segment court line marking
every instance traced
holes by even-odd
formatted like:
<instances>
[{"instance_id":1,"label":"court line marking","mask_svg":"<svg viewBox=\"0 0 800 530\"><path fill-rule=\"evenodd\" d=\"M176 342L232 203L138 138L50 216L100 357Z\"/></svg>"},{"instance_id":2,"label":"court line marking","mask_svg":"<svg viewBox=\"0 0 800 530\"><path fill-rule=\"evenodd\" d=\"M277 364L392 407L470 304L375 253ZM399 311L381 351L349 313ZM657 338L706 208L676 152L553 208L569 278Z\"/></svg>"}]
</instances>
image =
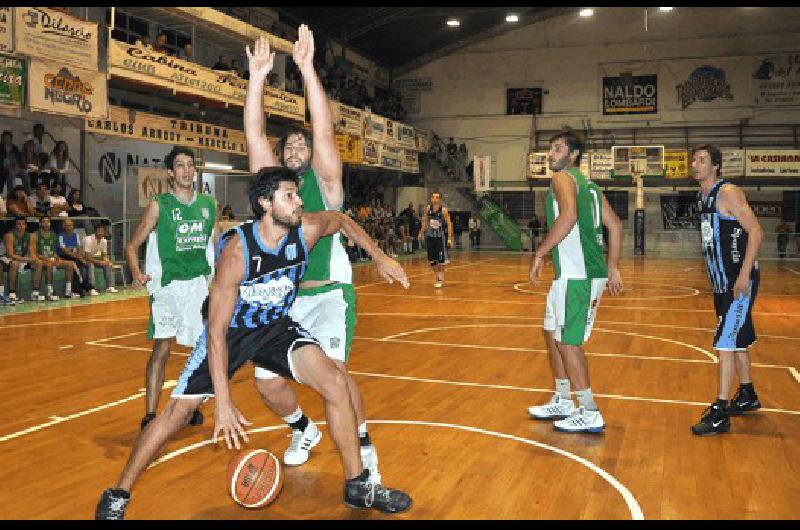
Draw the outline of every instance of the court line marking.
<instances>
[{"instance_id":1,"label":"court line marking","mask_svg":"<svg viewBox=\"0 0 800 530\"><path fill-rule=\"evenodd\" d=\"M50 421L13 433L6 435L0 437L0 443L7 441L63 423L78 418L85 416L138 399L145 396L146 392L137 392L137 393L119 400L107 403L66 416L50 416ZM177 381L173 380L169 380L164 383L164 389L172 388L177 385Z\"/></svg>"},{"instance_id":2,"label":"court line marking","mask_svg":"<svg viewBox=\"0 0 800 530\"><path fill-rule=\"evenodd\" d=\"M72 324L79 324L97 322L117 322L123 320L144 320L149 319L149 314L148 316L126 317L120 317L112 319L93 318L80 320L51 321L21 324L10 324L0 325L0 329L24 328L26 327L55 325ZM19 313L22 314L31 314L29 313Z\"/></svg>"},{"instance_id":3,"label":"court line marking","mask_svg":"<svg viewBox=\"0 0 800 530\"><path fill-rule=\"evenodd\" d=\"M640 506L630 490L609 473L590 461L563 449L525 438L517 436L464 425L408 420L368 420L367 424L407 425L455 429L519 442L552 452L565 457L587 468L598 475L613 487L622 497L633 520L644 520L644 515ZM174 458L208 445L212 445L213 441L209 439L188 446L165 455L150 465L148 470ZM254 434L289 428L285 425L278 425L246 430L248 434ZM328 421L317 421L318 425L323 424L327 425Z\"/></svg>"},{"instance_id":4,"label":"court line marking","mask_svg":"<svg viewBox=\"0 0 800 530\"><path fill-rule=\"evenodd\" d=\"M448 270L452 270L479 265L482 265L486 262L472 262L448 267ZM356 290L379 285L390 285L385 280L380 282L375 282L367 284L361 285L355 287ZM413 278L418 278L434 274L435 273L431 270L420 273L408 277L409 280ZM494 261L496 258L491 258L485 261Z\"/></svg>"},{"instance_id":5,"label":"court line marking","mask_svg":"<svg viewBox=\"0 0 800 530\"><path fill-rule=\"evenodd\" d=\"M469 324L418 329L387 336L383 340L395 339L409 335L433 331L440 331L465 328L483 328L487 327L498 328L512 328L527 327L542 328L542 325L532 324L499 324ZM623 331L606 329L595 327L594 330L600 332L625 335L632 336L666 342L685 347L699 352L711 359L715 363L719 362L716 356L704 349L690 344L666 338Z\"/></svg>"},{"instance_id":6,"label":"court line marking","mask_svg":"<svg viewBox=\"0 0 800 530\"><path fill-rule=\"evenodd\" d=\"M464 344L394 339L387 340L381 338L359 337L357 336L353 339L380 342L386 342L412 344L432 346L452 347L470 349L482 349L519 352L532 353L547 353L547 349L538 349L514 347L505 347ZM708 359L689 359L664 357L642 356L624 354L602 353L585 352L586 356L643 360L664 361L686 363L713 364L718 364ZM752 367L790 370L794 367L757 363L751 363Z\"/></svg>"},{"instance_id":7,"label":"court line marking","mask_svg":"<svg viewBox=\"0 0 800 530\"><path fill-rule=\"evenodd\" d=\"M707 328L646 323L634 322L627 322L603 320L594 320L599 324L614 324L636 327L650 327L685 330L705 332L712 334L716 333L714 328ZM506 316L500 315L455 314L441 314L437 313L434 317L449 318L463 318L484 319L501 320L505 319L514 320L527 320L542 321L543 317L529 317L513 315ZM383 316L400 317L423 318L430 318L432 315L412 313L391 313L359 312L357 316ZM765 338L795 340L800 340L800 337L795 337L771 335L758 333L758 338Z\"/></svg>"},{"instance_id":8,"label":"court line marking","mask_svg":"<svg viewBox=\"0 0 800 530\"><path fill-rule=\"evenodd\" d=\"M670 287L683 289L687 289L694 292L685 295L665 296L652 296L648 297L636 296L629 296L629 298L639 301L642 300L658 300L673 299L692 298L700 295L700 291L698 289L682 286L670 286L666 284L647 282L629 281L625 284L631 284L658 285L666 287ZM514 285L513 288L516 291L521 293L541 295L545 296L548 294L535 291L522 289L522 286L531 285L529 282L522 282ZM628 292L635 291L635 289L624 289L623 292L627 291Z\"/></svg>"},{"instance_id":9,"label":"court line marking","mask_svg":"<svg viewBox=\"0 0 800 530\"><path fill-rule=\"evenodd\" d=\"M796 368L792 367L790 367L789 370L792 375L799 384L800 382L800 373Z\"/></svg>"},{"instance_id":10,"label":"court line marking","mask_svg":"<svg viewBox=\"0 0 800 530\"><path fill-rule=\"evenodd\" d=\"M784 268L797 275L800 275L800 272L797 271L789 267L783 266Z\"/></svg>"},{"instance_id":11,"label":"court line marking","mask_svg":"<svg viewBox=\"0 0 800 530\"><path fill-rule=\"evenodd\" d=\"M541 389L511 386L507 385L496 385L476 383L420 378L408 376L401 376L355 371L348 371L352 375L357 375L368 377L391 379L428 383L470 387L487 388L501 390L509 390L525 392L551 394L555 393L553 389ZM615 400L645 402L664 404L673 404L693 406L707 408L709 404L705 403L642 397L594 393L594 396ZM780 413L800 416L800 411L787 410L781 409L761 408L759 412L765 412Z\"/></svg>"},{"instance_id":12,"label":"court line marking","mask_svg":"<svg viewBox=\"0 0 800 530\"><path fill-rule=\"evenodd\" d=\"M70 349L74 347L73 345L64 345L66 346L61 346L59 349L61 350Z\"/></svg>"},{"instance_id":13,"label":"court line marking","mask_svg":"<svg viewBox=\"0 0 800 530\"><path fill-rule=\"evenodd\" d=\"M425 295L399 294L375 293L360 293L359 296L402 297L432 299L439 301L450 301L469 302L487 304L539 305L545 306L547 301L537 301L533 302L509 300L496 300L452 297ZM714 313L714 310L682 308L667 308L648 306L637 306L611 305L605 302L602 306L604 310L627 310L634 309L638 310L676 311L688 313ZM753 315L771 316L800 317L800 314L786 313L775 313L754 311ZM607 301L618 301L622 299L617 297Z\"/></svg>"}]
</instances>

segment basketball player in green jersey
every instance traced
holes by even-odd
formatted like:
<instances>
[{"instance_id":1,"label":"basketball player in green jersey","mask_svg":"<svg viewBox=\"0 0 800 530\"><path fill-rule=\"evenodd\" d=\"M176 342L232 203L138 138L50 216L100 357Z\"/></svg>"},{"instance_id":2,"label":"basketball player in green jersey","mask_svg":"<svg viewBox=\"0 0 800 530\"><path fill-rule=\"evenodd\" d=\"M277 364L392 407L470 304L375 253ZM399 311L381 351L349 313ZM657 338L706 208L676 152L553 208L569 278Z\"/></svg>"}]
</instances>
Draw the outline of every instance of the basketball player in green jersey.
<instances>
[{"instance_id":1,"label":"basketball player in green jersey","mask_svg":"<svg viewBox=\"0 0 800 530\"><path fill-rule=\"evenodd\" d=\"M298 41L294 44L293 57L302 75L307 95L313 133L312 139L302 130L290 130L281 141L281 161L274 153L265 132L262 96L265 80L272 68L274 57L265 36L256 41L253 52L247 47L250 75L244 119L248 148L250 170L255 174L262 168L283 165L301 175L300 193L306 213L333 210L340 211L343 203L342 164L335 140L332 116L324 90L313 66L314 48L313 33L303 24L298 31ZM368 435L363 402L360 392L346 369L356 323L355 291L352 285L352 270L340 234L321 239L310 253L308 267L289 315L311 333L321 344L327 356L331 358L346 379L358 422L362 462L370 471L370 479L380 484L377 455ZM297 396L286 380L267 370L256 369L257 385L268 406L292 427L293 432L291 444L284 455L284 464L292 466L301 465L307 461L311 449L321 441L321 434L316 425L303 414L297 402Z\"/></svg>"},{"instance_id":2,"label":"basketball player in green jersey","mask_svg":"<svg viewBox=\"0 0 800 530\"><path fill-rule=\"evenodd\" d=\"M42 216L39 223L40 229L31 236L31 252L34 257L41 262L46 276L46 299L50 301L56 301L60 298L53 294L53 276L55 269L62 268L65 272L65 297L69 299L81 297L77 293L73 293L71 280L77 268L75 262L58 259L57 253L57 236L51 229L51 219L47 216Z\"/></svg>"},{"instance_id":3,"label":"basketball player in green jersey","mask_svg":"<svg viewBox=\"0 0 800 530\"><path fill-rule=\"evenodd\" d=\"M621 222L609 205L600 188L580 172L579 167L584 146L573 132L567 131L553 137L548 158L553 177L546 201L547 222L549 231L534 255L530 271L530 282L536 285L546 255L552 250L555 278L548 296L543 328L552 371L556 380L556 393L548 404L527 409L531 417L540 420L559 420L554 423L555 430L572 433L602 433L606 425L593 398L589 380L588 366L583 347L590 336L601 296L607 284L612 297L621 294L623 286L618 267L621 244ZM607 227L609 235L608 265L604 259L601 223ZM570 384L574 385L580 406L576 409L570 397Z\"/></svg>"},{"instance_id":4,"label":"basketball player in green jersey","mask_svg":"<svg viewBox=\"0 0 800 530\"><path fill-rule=\"evenodd\" d=\"M165 366L170 352L171 338L175 338L178 344L193 348L203 329L201 309L208 292L208 285L213 271L214 259L214 244L213 235L216 218L216 201L212 196L196 192L193 187L196 177L194 152L188 147L175 146L165 158L165 165L174 183L174 191L155 196L144 211L143 218L126 250L127 259L133 278L132 287L137 290L146 285L150 296L151 316L148 327L148 339L154 340L154 347L148 363L146 377L146 414L141 423L142 430L155 418L163 384ZM147 239L145 273L141 271L138 262L138 250ZM204 419L199 411L195 411L190 424L201 425Z\"/></svg>"}]
</instances>

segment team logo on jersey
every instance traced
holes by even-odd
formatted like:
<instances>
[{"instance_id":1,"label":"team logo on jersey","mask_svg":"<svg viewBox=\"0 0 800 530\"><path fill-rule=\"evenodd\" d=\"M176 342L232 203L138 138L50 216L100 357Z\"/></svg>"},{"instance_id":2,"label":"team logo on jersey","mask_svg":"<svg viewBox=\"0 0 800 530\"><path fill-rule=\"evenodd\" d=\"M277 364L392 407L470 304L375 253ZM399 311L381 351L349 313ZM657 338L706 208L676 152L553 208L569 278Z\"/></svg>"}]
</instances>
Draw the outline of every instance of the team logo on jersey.
<instances>
[{"instance_id":1,"label":"team logo on jersey","mask_svg":"<svg viewBox=\"0 0 800 530\"><path fill-rule=\"evenodd\" d=\"M330 339L330 347L333 349L337 349L341 346L340 345L341 342L339 338L334 337Z\"/></svg>"},{"instance_id":2,"label":"team logo on jersey","mask_svg":"<svg viewBox=\"0 0 800 530\"><path fill-rule=\"evenodd\" d=\"M291 244L286 247L286 251L285 252L287 260L291 261L296 259L297 257L297 245L295 244Z\"/></svg>"},{"instance_id":3,"label":"team logo on jersey","mask_svg":"<svg viewBox=\"0 0 800 530\"><path fill-rule=\"evenodd\" d=\"M201 212L204 219L209 219L210 213L208 208L202 208Z\"/></svg>"},{"instance_id":4,"label":"team logo on jersey","mask_svg":"<svg viewBox=\"0 0 800 530\"><path fill-rule=\"evenodd\" d=\"M288 295L294 291L294 284L289 278L285 276L277 280L272 280L264 284L260 284L240 286L240 297L247 303L265 306L269 304L276 305L282 302Z\"/></svg>"}]
</instances>

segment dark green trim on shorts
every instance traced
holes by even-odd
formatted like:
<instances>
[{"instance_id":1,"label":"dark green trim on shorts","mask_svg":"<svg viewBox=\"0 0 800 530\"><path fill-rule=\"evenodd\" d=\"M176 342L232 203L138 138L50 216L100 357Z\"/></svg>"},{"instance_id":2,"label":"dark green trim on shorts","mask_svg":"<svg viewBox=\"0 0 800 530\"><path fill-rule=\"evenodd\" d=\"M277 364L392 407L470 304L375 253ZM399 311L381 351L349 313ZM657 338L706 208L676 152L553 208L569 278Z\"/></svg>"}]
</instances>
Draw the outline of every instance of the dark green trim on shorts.
<instances>
[{"instance_id":1,"label":"dark green trim on shorts","mask_svg":"<svg viewBox=\"0 0 800 530\"><path fill-rule=\"evenodd\" d=\"M588 317L591 303L592 283L592 279L569 279L567 283L565 306L565 319L561 342L566 345L579 346L583 346L588 321Z\"/></svg>"},{"instance_id":2,"label":"dark green trim on shorts","mask_svg":"<svg viewBox=\"0 0 800 530\"><path fill-rule=\"evenodd\" d=\"M302 288L298 290L298 297L314 296L338 290L342 291L343 298L347 305L345 325L346 323L346 343L345 364L349 363L353 340L357 322L356 307L356 295L354 285L338 283L319 287L307 288Z\"/></svg>"},{"instance_id":3,"label":"dark green trim on shorts","mask_svg":"<svg viewBox=\"0 0 800 530\"><path fill-rule=\"evenodd\" d=\"M147 330L147 340L153 340L155 332L155 327L153 315L153 311L152 307L154 302L154 296L149 294L148 299L150 313Z\"/></svg>"}]
</instances>

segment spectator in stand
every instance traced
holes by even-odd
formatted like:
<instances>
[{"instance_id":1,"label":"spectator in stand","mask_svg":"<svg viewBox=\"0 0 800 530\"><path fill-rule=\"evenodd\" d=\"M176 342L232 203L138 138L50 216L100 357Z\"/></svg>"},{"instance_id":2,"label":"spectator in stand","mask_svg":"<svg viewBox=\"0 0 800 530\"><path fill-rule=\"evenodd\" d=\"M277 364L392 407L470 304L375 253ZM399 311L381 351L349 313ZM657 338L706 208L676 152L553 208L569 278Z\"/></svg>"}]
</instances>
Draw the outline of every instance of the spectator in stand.
<instances>
[{"instance_id":1,"label":"spectator in stand","mask_svg":"<svg viewBox=\"0 0 800 530\"><path fill-rule=\"evenodd\" d=\"M231 67L228 63L224 55L220 55L218 60L212 68L213 70L224 71L231 71Z\"/></svg>"},{"instance_id":2,"label":"spectator in stand","mask_svg":"<svg viewBox=\"0 0 800 530\"><path fill-rule=\"evenodd\" d=\"M413 253L413 240L411 236L410 229L410 224L408 219L404 217L400 217L399 230L399 239L401 244L402 250L404 254L409 254Z\"/></svg>"},{"instance_id":3,"label":"spectator in stand","mask_svg":"<svg viewBox=\"0 0 800 530\"><path fill-rule=\"evenodd\" d=\"M94 269L96 265L103 268L107 287L106 293L114 293L118 292L114 286L114 278L112 266L108 253L108 242L106 238L106 230L105 225L101 224L96 227L94 235L88 235L83 239L82 246L82 252L86 265L82 268L81 273L88 283L90 296L96 296L99 294L94 285Z\"/></svg>"},{"instance_id":4,"label":"spectator in stand","mask_svg":"<svg viewBox=\"0 0 800 530\"><path fill-rule=\"evenodd\" d=\"M235 221L235 218L233 210L231 205L226 205L223 209L221 215L221 220L226 221Z\"/></svg>"},{"instance_id":5,"label":"spectator in stand","mask_svg":"<svg viewBox=\"0 0 800 530\"><path fill-rule=\"evenodd\" d=\"M35 142L32 140L27 140L23 145L21 157L21 169L18 173L27 189L35 189L41 179L46 181L49 186L49 173L42 174L40 166L40 158L36 150Z\"/></svg>"},{"instance_id":6,"label":"spectator in stand","mask_svg":"<svg viewBox=\"0 0 800 530\"><path fill-rule=\"evenodd\" d=\"M61 211L66 211L66 206L57 209L54 206L47 185L42 182L37 187L34 202L34 210L37 217L46 216L52 216L59 215Z\"/></svg>"},{"instance_id":7,"label":"spectator in stand","mask_svg":"<svg viewBox=\"0 0 800 530\"><path fill-rule=\"evenodd\" d=\"M53 215L57 215L61 217L66 217L70 208L64 195L63 188L60 182L54 182L50 192L50 198L51 204L56 213Z\"/></svg>"},{"instance_id":8,"label":"spectator in stand","mask_svg":"<svg viewBox=\"0 0 800 530\"><path fill-rule=\"evenodd\" d=\"M419 239L419 234L421 229L422 223L416 211L413 211L409 223L410 232L412 237L413 250L419 250L420 246Z\"/></svg>"},{"instance_id":9,"label":"spectator in stand","mask_svg":"<svg viewBox=\"0 0 800 530\"><path fill-rule=\"evenodd\" d=\"M80 248L80 244L78 235L74 230L73 220L68 218L64 222L64 227L63 232L59 233L56 246L57 250L57 255L61 260L73 262L74 266L72 278L73 284L77 286L77 293L82 297L86 296L91 288L87 278L83 277L81 273L81 269L88 270L88 264L83 258Z\"/></svg>"},{"instance_id":10,"label":"spectator in stand","mask_svg":"<svg viewBox=\"0 0 800 530\"><path fill-rule=\"evenodd\" d=\"M50 186L53 182L60 181L63 189L67 188L66 180L66 176L69 166L69 151L67 143L61 139L55 145L48 162L48 166L46 168L50 173Z\"/></svg>"},{"instance_id":11,"label":"spectator in stand","mask_svg":"<svg viewBox=\"0 0 800 530\"><path fill-rule=\"evenodd\" d=\"M452 159L456 157L458 151L458 147L454 142L454 140L452 136L449 140L449 142L446 147L446 150L449 158Z\"/></svg>"},{"instance_id":12,"label":"spectator in stand","mask_svg":"<svg viewBox=\"0 0 800 530\"><path fill-rule=\"evenodd\" d=\"M537 239L539 235L541 228L541 224L534 212L533 216L528 225L530 231L531 245L531 251L535 252L537 245Z\"/></svg>"},{"instance_id":13,"label":"spectator in stand","mask_svg":"<svg viewBox=\"0 0 800 530\"><path fill-rule=\"evenodd\" d=\"M185 43L183 48L178 50L177 57L185 61L194 62L193 46L192 43Z\"/></svg>"},{"instance_id":14,"label":"spectator in stand","mask_svg":"<svg viewBox=\"0 0 800 530\"><path fill-rule=\"evenodd\" d=\"M81 193L80 189L75 188L71 190L67 198L67 205L68 207L67 212L68 216L74 217L85 216L86 212L81 197Z\"/></svg>"},{"instance_id":15,"label":"spectator in stand","mask_svg":"<svg viewBox=\"0 0 800 530\"><path fill-rule=\"evenodd\" d=\"M0 193L4 185L7 185L9 196L15 185L15 179L23 169L22 166L21 154L18 147L13 144L13 134L7 130L2 133L0 140ZM25 189L30 192L29 184Z\"/></svg>"},{"instance_id":16,"label":"spectator in stand","mask_svg":"<svg viewBox=\"0 0 800 530\"><path fill-rule=\"evenodd\" d=\"M231 71L243 79L247 79L245 77L245 73L242 67L238 58L233 58L231 64ZM249 74L248 77L249 79Z\"/></svg>"},{"instance_id":17,"label":"spectator in stand","mask_svg":"<svg viewBox=\"0 0 800 530\"><path fill-rule=\"evenodd\" d=\"M31 301L45 301L44 296L39 295L39 290L41 278L42 264L32 255L30 246L31 234L27 232L27 222L24 217L20 217L15 220L15 226L13 230L4 235L4 240L6 251L6 259L9 269L8 287L9 291L8 298L15 303L19 301L16 294L17 275L20 270L33 270Z\"/></svg>"},{"instance_id":18,"label":"spectator in stand","mask_svg":"<svg viewBox=\"0 0 800 530\"><path fill-rule=\"evenodd\" d=\"M153 49L153 47L150 42L149 37L145 36L144 36L140 38L142 39L137 39L135 42L136 45L147 49Z\"/></svg>"},{"instance_id":19,"label":"spectator in stand","mask_svg":"<svg viewBox=\"0 0 800 530\"><path fill-rule=\"evenodd\" d=\"M171 55L171 53L167 46L168 37L167 37L166 33L162 32L157 36L155 43L153 45L153 50L164 54Z\"/></svg>"},{"instance_id":20,"label":"spectator in stand","mask_svg":"<svg viewBox=\"0 0 800 530\"><path fill-rule=\"evenodd\" d=\"M40 159L36 166L42 167L47 164L45 163L49 157L44 145L44 134L45 132L44 125L40 123L36 123L33 128L33 136L32 140L35 145L35 150Z\"/></svg>"},{"instance_id":21,"label":"spectator in stand","mask_svg":"<svg viewBox=\"0 0 800 530\"><path fill-rule=\"evenodd\" d=\"M35 216L35 211L23 185L18 185L13 188L13 191L9 198L7 206L8 212L11 216L27 218Z\"/></svg>"}]
</instances>

